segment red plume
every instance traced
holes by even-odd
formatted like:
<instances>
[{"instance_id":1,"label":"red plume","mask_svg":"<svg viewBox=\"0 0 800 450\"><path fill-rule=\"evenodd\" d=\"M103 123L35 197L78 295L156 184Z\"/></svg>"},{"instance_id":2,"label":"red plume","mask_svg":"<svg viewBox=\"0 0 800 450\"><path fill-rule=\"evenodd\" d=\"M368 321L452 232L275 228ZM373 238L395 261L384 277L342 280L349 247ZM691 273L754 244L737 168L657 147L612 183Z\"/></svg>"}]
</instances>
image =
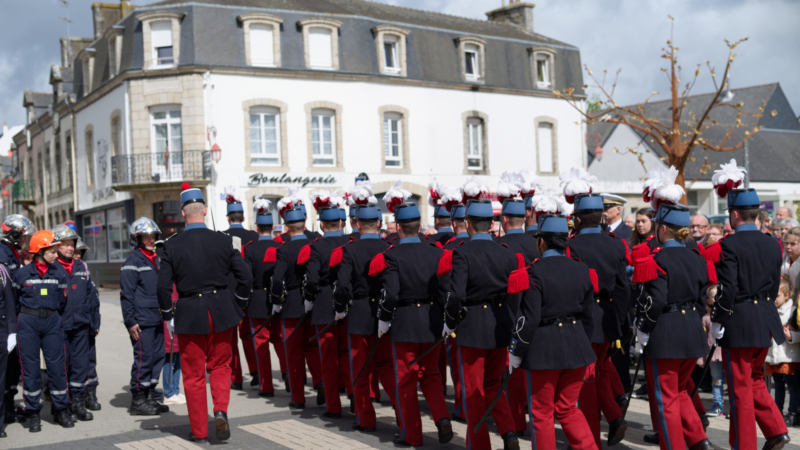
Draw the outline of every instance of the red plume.
<instances>
[{"instance_id":1,"label":"red plume","mask_svg":"<svg viewBox=\"0 0 800 450\"><path fill-rule=\"evenodd\" d=\"M507 293L511 294L515 294L523 291L529 289L530 285L530 278L527 272L523 255L519 253L516 254L517 264L517 269L512 271L508 279L508 284Z\"/></svg>"},{"instance_id":2,"label":"red plume","mask_svg":"<svg viewBox=\"0 0 800 450\"><path fill-rule=\"evenodd\" d=\"M186 190L190 189L190 184L187 182L183 182L181 186L181 189L185 191Z\"/></svg>"}]
</instances>

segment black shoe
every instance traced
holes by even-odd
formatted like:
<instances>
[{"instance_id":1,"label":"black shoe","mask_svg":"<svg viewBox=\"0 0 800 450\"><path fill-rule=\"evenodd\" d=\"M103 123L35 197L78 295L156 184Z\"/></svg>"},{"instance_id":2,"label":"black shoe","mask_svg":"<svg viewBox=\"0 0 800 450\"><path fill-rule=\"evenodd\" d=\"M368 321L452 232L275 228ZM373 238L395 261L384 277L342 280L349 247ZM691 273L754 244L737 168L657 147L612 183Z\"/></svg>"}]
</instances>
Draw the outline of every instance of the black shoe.
<instances>
[{"instance_id":1,"label":"black shoe","mask_svg":"<svg viewBox=\"0 0 800 450\"><path fill-rule=\"evenodd\" d=\"M98 401L96 393L96 389L88 389L86 396L85 406L88 410L95 411L101 410L101 405Z\"/></svg>"},{"instance_id":2,"label":"black shoe","mask_svg":"<svg viewBox=\"0 0 800 450\"><path fill-rule=\"evenodd\" d=\"M288 373L283 373L282 376L283 379L285 384L285 391L288 393L290 393L290 387L289 382Z\"/></svg>"},{"instance_id":3,"label":"black shoe","mask_svg":"<svg viewBox=\"0 0 800 450\"><path fill-rule=\"evenodd\" d=\"M354 398L354 394L352 394L347 398L349 398L350 404L350 413L353 414L355 413L355 407Z\"/></svg>"},{"instance_id":4,"label":"black shoe","mask_svg":"<svg viewBox=\"0 0 800 450\"><path fill-rule=\"evenodd\" d=\"M70 415L70 417L73 423L77 421L78 420L78 416L76 412L74 410L73 405L70 405L69 409L68 407L68 411Z\"/></svg>"},{"instance_id":5,"label":"black shoe","mask_svg":"<svg viewBox=\"0 0 800 450\"><path fill-rule=\"evenodd\" d=\"M290 401L288 406L291 408L296 409L303 409L305 408L305 404L301 403L293 402L295 401Z\"/></svg>"},{"instance_id":6,"label":"black shoe","mask_svg":"<svg viewBox=\"0 0 800 450\"><path fill-rule=\"evenodd\" d=\"M216 411L215 414L216 438L221 441L225 441L229 439L231 434L227 416L226 412L220 411Z\"/></svg>"},{"instance_id":7,"label":"black shoe","mask_svg":"<svg viewBox=\"0 0 800 450\"><path fill-rule=\"evenodd\" d=\"M158 409L153 405L147 402L145 394L133 395L130 410L130 415L146 415L144 416L158 415Z\"/></svg>"},{"instance_id":8,"label":"black shoe","mask_svg":"<svg viewBox=\"0 0 800 450\"><path fill-rule=\"evenodd\" d=\"M344 387L340 388L339 388L338 392L340 393L338 394L346 394L346 388L342 388Z\"/></svg>"},{"instance_id":9,"label":"black shoe","mask_svg":"<svg viewBox=\"0 0 800 450\"><path fill-rule=\"evenodd\" d=\"M323 417L337 419L343 418L341 413L334 413L325 411L327 412L323 413Z\"/></svg>"},{"instance_id":10,"label":"black shoe","mask_svg":"<svg viewBox=\"0 0 800 450\"><path fill-rule=\"evenodd\" d=\"M235 390L242 391L243 389L243 384L241 383L233 383L232 381L231 386L231 390Z\"/></svg>"},{"instance_id":11,"label":"black shoe","mask_svg":"<svg viewBox=\"0 0 800 450\"><path fill-rule=\"evenodd\" d=\"M326 404L325 389L324 384L325 383L321 382L316 386L317 391L316 404L319 406Z\"/></svg>"},{"instance_id":12,"label":"black shoe","mask_svg":"<svg viewBox=\"0 0 800 450\"><path fill-rule=\"evenodd\" d=\"M626 395L622 395L618 396L615 400L618 405L620 408L623 415L624 417L625 415L629 405L629 401Z\"/></svg>"},{"instance_id":13,"label":"black shoe","mask_svg":"<svg viewBox=\"0 0 800 450\"><path fill-rule=\"evenodd\" d=\"M609 427L608 436L607 446L615 445L622 441L625 437L625 433L628 427L627 423L621 417L609 423Z\"/></svg>"},{"instance_id":14,"label":"black shoe","mask_svg":"<svg viewBox=\"0 0 800 450\"><path fill-rule=\"evenodd\" d=\"M710 426L710 423L708 418L706 414L702 414L700 415L699 415L704 431Z\"/></svg>"},{"instance_id":15,"label":"black shoe","mask_svg":"<svg viewBox=\"0 0 800 450\"><path fill-rule=\"evenodd\" d=\"M393 443L396 445L403 446L410 446L412 445L408 443L402 439L399 435L395 435L393 439Z\"/></svg>"},{"instance_id":16,"label":"black shoe","mask_svg":"<svg viewBox=\"0 0 800 450\"><path fill-rule=\"evenodd\" d=\"M519 431L515 431L515 433L518 438L520 437L524 437L525 435L525 431L523 430Z\"/></svg>"},{"instance_id":17,"label":"black shoe","mask_svg":"<svg viewBox=\"0 0 800 450\"><path fill-rule=\"evenodd\" d=\"M353 423L352 428L354 430L364 432L375 432L376 430L376 428L366 428L361 426L356 423Z\"/></svg>"},{"instance_id":18,"label":"black shoe","mask_svg":"<svg viewBox=\"0 0 800 450\"><path fill-rule=\"evenodd\" d=\"M509 432L502 436L504 443L504 450L519 450L520 446L519 441L515 433L516 432Z\"/></svg>"},{"instance_id":19,"label":"black shoe","mask_svg":"<svg viewBox=\"0 0 800 450\"><path fill-rule=\"evenodd\" d=\"M438 438L440 444L445 444L451 441L454 436L451 420L447 418L443 418L438 422L436 424L438 431Z\"/></svg>"},{"instance_id":20,"label":"black shoe","mask_svg":"<svg viewBox=\"0 0 800 450\"><path fill-rule=\"evenodd\" d=\"M779 435L768 438L762 449L763 450L776 450L784 448L784 446L790 442L791 440L787 432Z\"/></svg>"},{"instance_id":21,"label":"black shoe","mask_svg":"<svg viewBox=\"0 0 800 450\"><path fill-rule=\"evenodd\" d=\"M703 439L703 440L695 444L690 447L690 450L713 450L714 447L712 445L708 439Z\"/></svg>"},{"instance_id":22,"label":"black shoe","mask_svg":"<svg viewBox=\"0 0 800 450\"><path fill-rule=\"evenodd\" d=\"M64 428L74 428L74 423L71 418L71 415L68 409L65 409L58 412L54 419L54 423L59 423Z\"/></svg>"},{"instance_id":23,"label":"black shoe","mask_svg":"<svg viewBox=\"0 0 800 450\"><path fill-rule=\"evenodd\" d=\"M188 439L189 440L195 443L205 444L209 443L208 442L207 438L198 438L195 436L190 432Z\"/></svg>"},{"instance_id":24,"label":"black shoe","mask_svg":"<svg viewBox=\"0 0 800 450\"><path fill-rule=\"evenodd\" d=\"M464 418L460 417L457 415L452 415L451 418L454 421L464 424L468 423L467 422Z\"/></svg>"},{"instance_id":25,"label":"black shoe","mask_svg":"<svg viewBox=\"0 0 800 450\"><path fill-rule=\"evenodd\" d=\"M75 414L78 420L83 421L89 421L93 420L93 414L87 411L85 407L86 397L74 397L73 400L72 410Z\"/></svg>"},{"instance_id":26,"label":"black shoe","mask_svg":"<svg viewBox=\"0 0 800 450\"><path fill-rule=\"evenodd\" d=\"M33 433L40 432L42 428L41 427L41 421L40 417L38 413L35 413L30 416L30 421L29 432Z\"/></svg>"},{"instance_id":27,"label":"black shoe","mask_svg":"<svg viewBox=\"0 0 800 450\"><path fill-rule=\"evenodd\" d=\"M642 385L639 389L637 389L633 392L632 397L638 399L648 399L648 396L647 389L646 385Z\"/></svg>"},{"instance_id":28,"label":"black shoe","mask_svg":"<svg viewBox=\"0 0 800 450\"><path fill-rule=\"evenodd\" d=\"M658 432L656 432L652 434L646 434L643 439L646 443L655 444L659 444L659 436Z\"/></svg>"},{"instance_id":29,"label":"black shoe","mask_svg":"<svg viewBox=\"0 0 800 450\"><path fill-rule=\"evenodd\" d=\"M796 420L796 414L792 413L787 413L784 417L785 423L787 427L793 427Z\"/></svg>"},{"instance_id":30,"label":"black shoe","mask_svg":"<svg viewBox=\"0 0 800 450\"><path fill-rule=\"evenodd\" d=\"M155 407L159 414L169 412L169 406L161 404L158 400L154 391L154 389L149 389L147 396L147 402Z\"/></svg>"},{"instance_id":31,"label":"black shoe","mask_svg":"<svg viewBox=\"0 0 800 450\"><path fill-rule=\"evenodd\" d=\"M269 392L259 391L258 394L258 396L262 397L271 398L275 396L274 392Z\"/></svg>"},{"instance_id":32,"label":"black shoe","mask_svg":"<svg viewBox=\"0 0 800 450\"><path fill-rule=\"evenodd\" d=\"M251 374L252 380L251 378L250 385L251 387L260 385L259 384L259 379L257 371L256 373Z\"/></svg>"}]
</instances>

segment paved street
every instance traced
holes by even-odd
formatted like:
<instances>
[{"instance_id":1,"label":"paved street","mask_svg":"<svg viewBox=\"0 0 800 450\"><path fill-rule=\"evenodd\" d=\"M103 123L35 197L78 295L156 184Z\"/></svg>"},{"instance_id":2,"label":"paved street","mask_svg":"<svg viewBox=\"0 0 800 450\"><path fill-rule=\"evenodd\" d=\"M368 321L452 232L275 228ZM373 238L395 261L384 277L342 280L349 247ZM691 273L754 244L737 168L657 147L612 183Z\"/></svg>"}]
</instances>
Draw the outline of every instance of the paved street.
<instances>
[{"instance_id":1,"label":"paved street","mask_svg":"<svg viewBox=\"0 0 800 450\"><path fill-rule=\"evenodd\" d=\"M127 411L130 401L128 385L131 356L129 339L122 323L117 291L105 290L101 292L101 309L103 324L98 341L98 352L100 385L98 395L103 408L95 414L95 421L78 422L74 429L66 430L52 423L52 418L47 412L43 417L43 432L31 435L20 423L7 426L8 438L0 441L0 448L110 449L196 449L201 447L184 440L190 431L185 405L172 406L170 412L159 417L130 417ZM289 397L275 372L276 397L270 400L257 397L257 388L250 388L246 378L244 392L232 391L229 413L232 429L232 438L224 444L228 449L343 449L395 448L392 438L395 431L394 416L387 401L378 409L379 424L377 433L360 433L350 429L354 417L348 413L338 420L320 418L324 407L316 407L313 390L307 389L308 407L302 412L290 412L287 407ZM657 448L643 443L642 436L651 430L647 401L633 400L627 416L630 427L625 441L614 447L619 450ZM456 436L450 444L441 447L437 442L435 426L429 416L422 419L428 448L464 449L466 425L454 422ZM712 418L708 436L718 448L730 448L727 442L728 421L723 417ZM493 448L502 449L502 440L495 433L492 437ZM800 428L789 431L794 442L800 444ZM566 448L567 444L562 433L558 431L558 448ZM522 449L531 448L527 437L522 440ZM210 445L222 445L212 437ZM710 398L708 394L702 394L708 405ZM452 394L447 399L452 411ZM347 399L343 396L343 404L348 405ZM796 444L785 448L800 448ZM384 392L383 400L389 399ZM44 410L49 412L49 403Z\"/></svg>"}]
</instances>

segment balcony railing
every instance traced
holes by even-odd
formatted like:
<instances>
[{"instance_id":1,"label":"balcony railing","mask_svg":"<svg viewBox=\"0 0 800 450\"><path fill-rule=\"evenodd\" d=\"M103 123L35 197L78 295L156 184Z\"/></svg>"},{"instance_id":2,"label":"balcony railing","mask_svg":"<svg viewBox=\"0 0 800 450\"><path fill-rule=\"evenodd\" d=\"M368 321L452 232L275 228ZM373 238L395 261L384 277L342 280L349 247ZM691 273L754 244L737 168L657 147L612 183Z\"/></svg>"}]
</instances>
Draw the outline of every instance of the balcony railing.
<instances>
[{"instance_id":1,"label":"balcony railing","mask_svg":"<svg viewBox=\"0 0 800 450\"><path fill-rule=\"evenodd\" d=\"M17 203L33 203L35 200L35 182L31 179L25 179L19 180L13 183L12 192L13 199Z\"/></svg>"},{"instance_id":2,"label":"balcony railing","mask_svg":"<svg viewBox=\"0 0 800 450\"><path fill-rule=\"evenodd\" d=\"M116 187L122 185L138 185L158 183L207 180L211 180L211 159L209 150L190 150L186 151L138 154L111 157L112 173L112 184Z\"/></svg>"}]
</instances>

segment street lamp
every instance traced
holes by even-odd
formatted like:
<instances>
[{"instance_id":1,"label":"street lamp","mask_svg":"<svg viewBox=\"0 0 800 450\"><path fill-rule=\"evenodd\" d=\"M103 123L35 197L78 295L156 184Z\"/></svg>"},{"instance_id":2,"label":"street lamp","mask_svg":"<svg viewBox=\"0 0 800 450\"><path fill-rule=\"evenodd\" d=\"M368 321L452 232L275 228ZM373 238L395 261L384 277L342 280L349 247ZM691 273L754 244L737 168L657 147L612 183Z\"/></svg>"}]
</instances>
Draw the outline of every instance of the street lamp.
<instances>
[{"instance_id":1,"label":"street lamp","mask_svg":"<svg viewBox=\"0 0 800 450\"><path fill-rule=\"evenodd\" d=\"M210 152L211 158L215 164L220 162L221 156L221 148L215 143L210 150Z\"/></svg>"},{"instance_id":2,"label":"street lamp","mask_svg":"<svg viewBox=\"0 0 800 450\"><path fill-rule=\"evenodd\" d=\"M599 162L602 161L603 155L603 151L601 147L599 145L599 141L601 137L600 133L590 133L585 135L585 137L587 141L588 141L590 137L594 137L595 141L596 147L594 154L595 159Z\"/></svg>"}]
</instances>

